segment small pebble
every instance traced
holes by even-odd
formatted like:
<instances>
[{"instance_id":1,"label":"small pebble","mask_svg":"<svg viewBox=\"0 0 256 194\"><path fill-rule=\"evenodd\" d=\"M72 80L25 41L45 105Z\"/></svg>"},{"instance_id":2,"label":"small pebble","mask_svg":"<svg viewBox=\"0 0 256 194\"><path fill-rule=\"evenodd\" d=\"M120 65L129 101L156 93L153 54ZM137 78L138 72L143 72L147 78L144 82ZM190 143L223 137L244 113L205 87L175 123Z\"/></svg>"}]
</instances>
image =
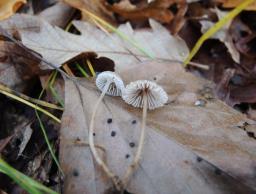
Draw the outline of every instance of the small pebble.
<instances>
[{"instance_id":1,"label":"small pebble","mask_svg":"<svg viewBox=\"0 0 256 194\"><path fill-rule=\"evenodd\" d=\"M201 106L202 107L206 105L206 101L202 99L198 99L194 104L196 106Z\"/></svg>"}]
</instances>

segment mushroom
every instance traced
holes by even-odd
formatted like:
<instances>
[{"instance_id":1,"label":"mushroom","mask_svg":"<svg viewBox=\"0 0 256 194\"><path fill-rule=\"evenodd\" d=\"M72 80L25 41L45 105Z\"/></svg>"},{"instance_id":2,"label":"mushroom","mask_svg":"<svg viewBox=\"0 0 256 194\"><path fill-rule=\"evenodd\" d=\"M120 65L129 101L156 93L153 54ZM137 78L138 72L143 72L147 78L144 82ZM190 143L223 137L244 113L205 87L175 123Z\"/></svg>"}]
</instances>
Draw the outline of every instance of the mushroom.
<instances>
[{"instance_id":1,"label":"mushroom","mask_svg":"<svg viewBox=\"0 0 256 194\"><path fill-rule=\"evenodd\" d=\"M137 150L134 159L131 164L128 168L125 174L124 181L123 183L124 187L127 185L131 176L136 169L138 165L142 152L145 136L145 129L147 113L147 109L148 109L152 110L162 106L166 103L168 99L168 95L167 94L163 89L163 88L158 85L154 82L145 80L138 80L127 85L123 93L122 97L125 102L135 107L139 108L143 108L141 131L140 137Z\"/></svg>"},{"instance_id":2,"label":"mushroom","mask_svg":"<svg viewBox=\"0 0 256 194\"><path fill-rule=\"evenodd\" d=\"M119 191L120 187L121 181L119 181L119 178L108 168L106 163L101 159L95 147L93 133L94 135L94 123L97 111L100 103L103 99L105 95L106 94L112 96L121 96L122 92L124 88L124 84L122 80L116 73L108 71L106 71L99 74L96 79L96 85L98 89L102 91L101 95L97 101L93 110L92 116L89 129L89 145L94 158L99 166L102 168L107 175L113 182L117 190L118 189Z\"/></svg>"}]
</instances>

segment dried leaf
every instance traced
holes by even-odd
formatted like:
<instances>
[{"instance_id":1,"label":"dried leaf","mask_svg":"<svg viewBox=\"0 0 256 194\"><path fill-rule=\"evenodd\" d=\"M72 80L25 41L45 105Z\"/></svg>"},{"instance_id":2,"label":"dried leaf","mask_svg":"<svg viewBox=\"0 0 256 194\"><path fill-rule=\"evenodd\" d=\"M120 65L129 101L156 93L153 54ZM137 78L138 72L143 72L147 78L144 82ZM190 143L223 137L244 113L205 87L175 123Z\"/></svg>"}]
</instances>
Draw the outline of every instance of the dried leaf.
<instances>
[{"instance_id":1,"label":"dried leaf","mask_svg":"<svg viewBox=\"0 0 256 194\"><path fill-rule=\"evenodd\" d=\"M169 23L174 18L174 14L168 9L171 5L175 3L175 0L163 0L165 1L159 0L154 0L156 1L151 1L147 6L138 8L134 7L131 3L129 5L129 0L128 2L127 0L125 5L122 1L120 3L116 3L112 5L109 5L106 1L105 5L108 9L120 15L126 19L137 20L143 20L151 18L164 23Z\"/></svg>"},{"instance_id":2,"label":"dried leaf","mask_svg":"<svg viewBox=\"0 0 256 194\"><path fill-rule=\"evenodd\" d=\"M3 139L0 139L0 156L1 154L1 153L8 144L12 138L14 136L12 135L10 136L9 136Z\"/></svg>"},{"instance_id":3,"label":"dried leaf","mask_svg":"<svg viewBox=\"0 0 256 194\"><path fill-rule=\"evenodd\" d=\"M236 48L233 41L231 36L230 35L229 29L231 24L231 21L227 22L219 31L214 34L211 38L217 39L224 43L228 50L231 55L232 59L237 63L240 63L240 54ZM201 30L203 34L204 33L213 26L216 24L210 21L202 21L204 20L200 21L200 22L202 26ZM229 12L225 12L215 8L214 11L217 15L219 20L220 20Z\"/></svg>"},{"instance_id":4,"label":"dried leaf","mask_svg":"<svg viewBox=\"0 0 256 194\"><path fill-rule=\"evenodd\" d=\"M217 0L215 1L223 4L221 5L225 8L234 8L236 7L244 1L242 0ZM252 3L252 4L248 6L245 10L250 10L255 11L256 9L256 3Z\"/></svg>"},{"instance_id":5,"label":"dried leaf","mask_svg":"<svg viewBox=\"0 0 256 194\"><path fill-rule=\"evenodd\" d=\"M26 0L1 0L0 5L0 20L2 20L7 18L13 15L21 6L27 2Z\"/></svg>"},{"instance_id":6,"label":"dried leaf","mask_svg":"<svg viewBox=\"0 0 256 194\"><path fill-rule=\"evenodd\" d=\"M47 21L52 25L54 26L55 25L64 28L68 23L71 19L74 14L75 10L69 6L61 2L59 2L53 6L46 9L38 15Z\"/></svg>"},{"instance_id":7,"label":"dried leaf","mask_svg":"<svg viewBox=\"0 0 256 194\"><path fill-rule=\"evenodd\" d=\"M102 0L61 0L65 3L66 3L71 6L79 10L84 9L85 9L100 17L104 20L111 23L114 23L114 19L113 14L106 9L102 3ZM91 19L87 17L89 16L87 15L82 12L81 11L82 16L82 20L83 20L87 21Z\"/></svg>"},{"instance_id":8,"label":"dried leaf","mask_svg":"<svg viewBox=\"0 0 256 194\"><path fill-rule=\"evenodd\" d=\"M16 84L20 84L22 80L23 81L28 80L42 72L39 67L41 61L23 48L22 48L14 43L7 41L1 41L0 39L0 60L2 63L0 67L1 71L0 72L1 77L0 79L2 83L8 86L15 86ZM11 74L6 74L9 73Z\"/></svg>"},{"instance_id":9,"label":"dried leaf","mask_svg":"<svg viewBox=\"0 0 256 194\"><path fill-rule=\"evenodd\" d=\"M33 130L32 130L30 125L27 125L24 130L23 133L23 137L21 143L19 147L18 157L21 155L26 147L26 146L30 139L32 134Z\"/></svg>"},{"instance_id":10,"label":"dried leaf","mask_svg":"<svg viewBox=\"0 0 256 194\"><path fill-rule=\"evenodd\" d=\"M94 52L101 56L108 57L114 61L117 69L125 66L130 63L136 63L139 61L144 61L148 60L147 56L142 55L140 51L119 38L117 34L107 34L89 23L76 21L74 23L75 27L81 32L80 36L71 34L62 30L57 27L53 27L46 22L35 17L24 15L16 15L1 24L3 28L7 29L14 28L18 30L24 45L42 55L42 57L58 67L59 67L67 61L80 54L86 52ZM122 25L118 28L121 32L127 35L133 39L146 50L151 53L159 59L183 61L189 53L188 49L184 41L178 37L171 36L167 30L157 22L151 21L152 30L134 31L129 23Z\"/></svg>"},{"instance_id":11,"label":"dried leaf","mask_svg":"<svg viewBox=\"0 0 256 194\"><path fill-rule=\"evenodd\" d=\"M146 63L130 64L118 72L126 83L139 79L146 79L153 80L162 86L168 93L170 101L164 108L149 112L147 124L147 135L142 158L139 168L128 187L128 191L135 194L168 193L214 193L237 192L234 187L242 193L250 192L249 186L255 190L256 186L254 179L255 172L251 169L255 168L256 148L255 140L247 136L246 132L238 127L245 122L252 123L245 116L229 107L213 97L209 98L204 96L204 92L211 92L213 85L188 73L178 64L150 62ZM87 144L88 140L88 127L91 117L93 107L100 94L94 85L88 81L83 82L83 87L75 85L70 81L66 81L66 107L62 122L60 160L67 179L64 184L65 193L106 193L110 190L111 184L94 162ZM100 151L112 170L120 177L124 176L125 170L132 160L138 142L140 130L141 110L126 105L120 98L106 97L101 105L96 118L95 135L96 144L104 148L105 152ZM197 161L197 156L209 161L213 166L206 162L202 167ZM205 100L205 106L195 106L195 102L199 99ZM135 149L129 146L130 141L135 143ZM83 145L74 143L78 140L85 143ZM116 136L111 136L112 131L116 131ZM108 118L112 118L112 123L107 122ZM75 175L79 174L79 181ZM255 125L248 124L254 128ZM126 158L127 154L131 157Z\"/></svg>"},{"instance_id":12,"label":"dried leaf","mask_svg":"<svg viewBox=\"0 0 256 194\"><path fill-rule=\"evenodd\" d=\"M149 1L149 3L144 6L137 7L132 4L127 0L125 1L121 1L121 2L110 5L106 2L105 5L108 9L128 20L130 21L134 21L135 22L148 20L150 18L162 23L164 23L170 25L170 29L172 33L176 35L182 27L184 23L184 16L186 12L187 8L187 4L185 0L161 0ZM177 11L173 12L172 13L171 8L172 6L176 6Z\"/></svg>"}]
</instances>

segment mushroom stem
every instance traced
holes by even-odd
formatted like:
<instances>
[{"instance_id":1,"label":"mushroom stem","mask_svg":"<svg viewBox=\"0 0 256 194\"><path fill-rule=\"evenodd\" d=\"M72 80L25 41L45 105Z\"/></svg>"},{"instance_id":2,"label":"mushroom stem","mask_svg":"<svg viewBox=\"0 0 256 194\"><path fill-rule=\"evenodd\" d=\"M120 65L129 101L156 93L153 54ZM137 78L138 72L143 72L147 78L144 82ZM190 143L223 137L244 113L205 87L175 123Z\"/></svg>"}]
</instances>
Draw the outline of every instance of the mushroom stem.
<instances>
[{"instance_id":1,"label":"mushroom stem","mask_svg":"<svg viewBox=\"0 0 256 194\"><path fill-rule=\"evenodd\" d=\"M120 190L120 181L118 177L109 169L107 165L100 157L97 151L95 146L93 134L94 132L94 123L96 115L99 105L103 99L109 87L112 82L112 80L109 80L106 84L102 92L100 97L96 103L95 107L94 107L90 124L89 131L89 146L93 155L93 156L97 163L103 170L106 174L112 181L117 190Z\"/></svg>"},{"instance_id":2,"label":"mushroom stem","mask_svg":"<svg viewBox=\"0 0 256 194\"><path fill-rule=\"evenodd\" d=\"M137 168L139 163L140 158L141 158L143 146L144 145L145 133L146 120L147 114L147 110L148 106L147 101L147 96L144 90L143 95L143 112L142 117L141 132L139 141L138 146L136 153L136 154L132 163L128 168L125 174L123 185L124 185L124 188L128 185L130 178L134 172Z\"/></svg>"}]
</instances>

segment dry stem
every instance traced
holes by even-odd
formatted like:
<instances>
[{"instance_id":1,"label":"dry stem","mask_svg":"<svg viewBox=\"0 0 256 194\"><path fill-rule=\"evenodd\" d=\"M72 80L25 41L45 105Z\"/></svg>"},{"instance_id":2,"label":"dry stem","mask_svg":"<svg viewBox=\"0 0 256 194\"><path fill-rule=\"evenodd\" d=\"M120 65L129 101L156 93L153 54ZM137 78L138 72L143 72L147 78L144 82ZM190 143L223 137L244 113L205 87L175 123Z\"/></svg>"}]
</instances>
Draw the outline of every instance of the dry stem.
<instances>
[{"instance_id":1,"label":"dry stem","mask_svg":"<svg viewBox=\"0 0 256 194\"><path fill-rule=\"evenodd\" d=\"M94 132L94 123L96 115L99 105L106 93L108 89L110 84L111 84L112 80L111 80L107 82L102 92L100 97L96 103L96 104L93 111L91 120L89 130L89 145L94 158L99 166L101 167L106 174L113 182L117 190L120 190L121 181L119 179L108 167L106 163L101 159L95 147L93 134Z\"/></svg>"},{"instance_id":2,"label":"dry stem","mask_svg":"<svg viewBox=\"0 0 256 194\"><path fill-rule=\"evenodd\" d=\"M141 132L138 147L136 154L132 163L128 168L125 174L123 185L125 189L130 180L130 178L137 168L139 163L140 158L141 158L143 146L144 145L145 133L145 129L147 113L147 96L144 91L143 94L143 112L142 119Z\"/></svg>"}]
</instances>

